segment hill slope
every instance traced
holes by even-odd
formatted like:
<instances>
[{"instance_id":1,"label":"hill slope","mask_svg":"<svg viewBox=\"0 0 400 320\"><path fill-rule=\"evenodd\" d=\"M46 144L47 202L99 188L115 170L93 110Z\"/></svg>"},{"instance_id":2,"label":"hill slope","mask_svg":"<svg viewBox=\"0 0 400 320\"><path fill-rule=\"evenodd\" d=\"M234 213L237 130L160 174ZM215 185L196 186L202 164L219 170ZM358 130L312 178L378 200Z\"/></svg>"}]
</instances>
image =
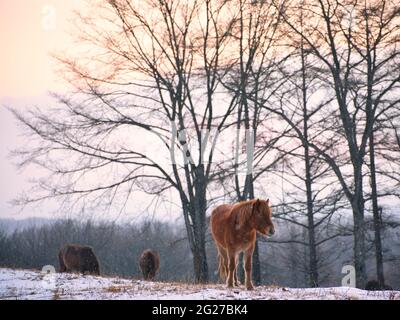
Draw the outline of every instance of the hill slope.
<instances>
[{"instance_id":1,"label":"hill slope","mask_svg":"<svg viewBox=\"0 0 400 320\"><path fill-rule=\"evenodd\" d=\"M147 282L138 280L115 278L84 276L76 274L56 274L45 275L38 271L26 270L0 269L0 299L31 299L35 300L48 299L80 299L84 300L105 299L130 299L147 300L165 299L178 300L191 299L195 300L236 299L331 299L339 300L358 299L391 299L400 300L400 291L387 291L375 292L343 287L310 289L296 289L277 287L258 287L253 291L249 292L240 287L229 291L224 285L220 284L199 285L180 283Z\"/></svg>"}]
</instances>

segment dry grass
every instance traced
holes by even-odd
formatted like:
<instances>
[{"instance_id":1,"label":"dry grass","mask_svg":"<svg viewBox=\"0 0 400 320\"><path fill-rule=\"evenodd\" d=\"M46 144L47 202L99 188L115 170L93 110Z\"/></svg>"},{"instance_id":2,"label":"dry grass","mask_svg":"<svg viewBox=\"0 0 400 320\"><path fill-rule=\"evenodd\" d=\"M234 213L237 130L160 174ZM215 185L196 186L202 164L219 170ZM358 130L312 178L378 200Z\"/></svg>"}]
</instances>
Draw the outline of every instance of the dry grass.
<instances>
[{"instance_id":1,"label":"dry grass","mask_svg":"<svg viewBox=\"0 0 400 320\"><path fill-rule=\"evenodd\" d=\"M129 285L119 286L114 285L109 287L108 286L105 290L106 292L113 293L117 293L126 292L126 291L134 289L134 287L133 285Z\"/></svg>"},{"instance_id":2,"label":"dry grass","mask_svg":"<svg viewBox=\"0 0 400 320\"><path fill-rule=\"evenodd\" d=\"M52 297L52 300L60 300L61 296L58 290L55 290Z\"/></svg>"},{"instance_id":3,"label":"dry grass","mask_svg":"<svg viewBox=\"0 0 400 320\"><path fill-rule=\"evenodd\" d=\"M118 286L111 286L107 288L106 287L105 291L111 293L118 293L122 291L122 288Z\"/></svg>"}]
</instances>

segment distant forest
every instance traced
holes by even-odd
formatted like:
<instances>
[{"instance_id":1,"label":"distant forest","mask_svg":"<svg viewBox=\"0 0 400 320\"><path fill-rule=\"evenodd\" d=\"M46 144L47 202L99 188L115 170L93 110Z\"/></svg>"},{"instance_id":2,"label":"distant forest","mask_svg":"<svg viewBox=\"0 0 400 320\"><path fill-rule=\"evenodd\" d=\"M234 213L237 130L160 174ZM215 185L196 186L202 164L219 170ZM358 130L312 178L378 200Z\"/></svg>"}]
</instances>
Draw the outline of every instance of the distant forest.
<instances>
[{"instance_id":1,"label":"distant forest","mask_svg":"<svg viewBox=\"0 0 400 320\"><path fill-rule=\"evenodd\" d=\"M54 265L58 271L57 255L61 246L67 243L86 244L92 246L100 261L102 274L130 278L141 278L138 260L143 250L151 248L159 252L161 259L161 269L156 279L160 281L174 281L195 282L195 277L192 266L192 256L186 236L184 226L156 221L149 221L138 224L119 224L111 222L102 222L67 220L23 220L19 221L3 219L0 223L0 267L39 269L46 265ZM259 243L262 284L295 287L308 287L307 253L300 240L288 241L284 239L301 239L301 233L305 234L301 227L292 226L288 229L285 224L277 222L279 236L270 239L260 238ZM342 267L352 262L352 237L342 236L323 243L319 252L321 271L320 287L341 286ZM384 233L385 271L388 285L395 289L400 289L400 269L399 242L400 230L388 227ZM216 250L208 229L206 247L211 282L218 282ZM376 273L374 261L373 236L368 243L367 272L369 281L373 279Z\"/></svg>"}]
</instances>

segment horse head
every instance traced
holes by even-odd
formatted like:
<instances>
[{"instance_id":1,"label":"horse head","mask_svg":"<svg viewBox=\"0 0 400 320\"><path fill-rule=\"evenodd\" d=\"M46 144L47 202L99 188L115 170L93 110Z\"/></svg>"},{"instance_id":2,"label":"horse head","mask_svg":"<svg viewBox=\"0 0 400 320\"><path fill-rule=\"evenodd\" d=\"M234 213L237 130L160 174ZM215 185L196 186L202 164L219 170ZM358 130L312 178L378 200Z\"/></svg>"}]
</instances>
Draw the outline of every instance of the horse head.
<instances>
[{"instance_id":1,"label":"horse head","mask_svg":"<svg viewBox=\"0 0 400 320\"><path fill-rule=\"evenodd\" d=\"M258 199L253 202L252 214L253 220L252 218L254 228L259 232L265 236L271 236L275 233L275 229L274 225L272 221L272 211L269 205L269 200L262 200Z\"/></svg>"}]
</instances>

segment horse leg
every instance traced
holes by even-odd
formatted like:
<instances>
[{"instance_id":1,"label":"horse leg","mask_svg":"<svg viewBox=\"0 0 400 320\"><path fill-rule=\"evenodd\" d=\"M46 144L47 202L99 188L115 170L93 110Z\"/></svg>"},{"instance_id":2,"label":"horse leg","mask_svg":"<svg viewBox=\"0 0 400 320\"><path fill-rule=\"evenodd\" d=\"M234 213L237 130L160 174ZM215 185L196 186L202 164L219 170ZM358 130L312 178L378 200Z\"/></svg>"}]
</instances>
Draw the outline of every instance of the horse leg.
<instances>
[{"instance_id":1,"label":"horse leg","mask_svg":"<svg viewBox=\"0 0 400 320\"><path fill-rule=\"evenodd\" d=\"M240 286L240 281L238 279L238 265L239 259L239 255L238 253L235 257L235 263L234 280L235 286Z\"/></svg>"},{"instance_id":2,"label":"horse leg","mask_svg":"<svg viewBox=\"0 0 400 320\"><path fill-rule=\"evenodd\" d=\"M229 261L228 272L227 284L228 288L232 288L233 287L235 268L236 261L235 257L235 253L230 251L228 251L228 257Z\"/></svg>"},{"instance_id":3,"label":"horse leg","mask_svg":"<svg viewBox=\"0 0 400 320\"><path fill-rule=\"evenodd\" d=\"M67 271L67 269L64 263L63 255L60 251L58 258L59 256L59 262L60 268L59 272L62 273Z\"/></svg>"},{"instance_id":4,"label":"horse leg","mask_svg":"<svg viewBox=\"0 0 400 320\"><path fill-rule=\"evenodd\" d=\"M228 258L226 250L221 246L217 246L219 262L219 264L218 268L220 277L222 281L226 281L228 270Z\"/></svg>"},{"instance_id":5,"label":"horse leg","mask_svg":"<svg viewBox=\"0 0 400 320\"><path fill-rule=\"evenodd\" d=\"M255 247L252 247L247 250L246 251L244 256L245 264L244 262L245 276L245 285L247 290L251 290L254 289L252 282L252 259L254 248Z\"/></svg>"}]
</instances>

